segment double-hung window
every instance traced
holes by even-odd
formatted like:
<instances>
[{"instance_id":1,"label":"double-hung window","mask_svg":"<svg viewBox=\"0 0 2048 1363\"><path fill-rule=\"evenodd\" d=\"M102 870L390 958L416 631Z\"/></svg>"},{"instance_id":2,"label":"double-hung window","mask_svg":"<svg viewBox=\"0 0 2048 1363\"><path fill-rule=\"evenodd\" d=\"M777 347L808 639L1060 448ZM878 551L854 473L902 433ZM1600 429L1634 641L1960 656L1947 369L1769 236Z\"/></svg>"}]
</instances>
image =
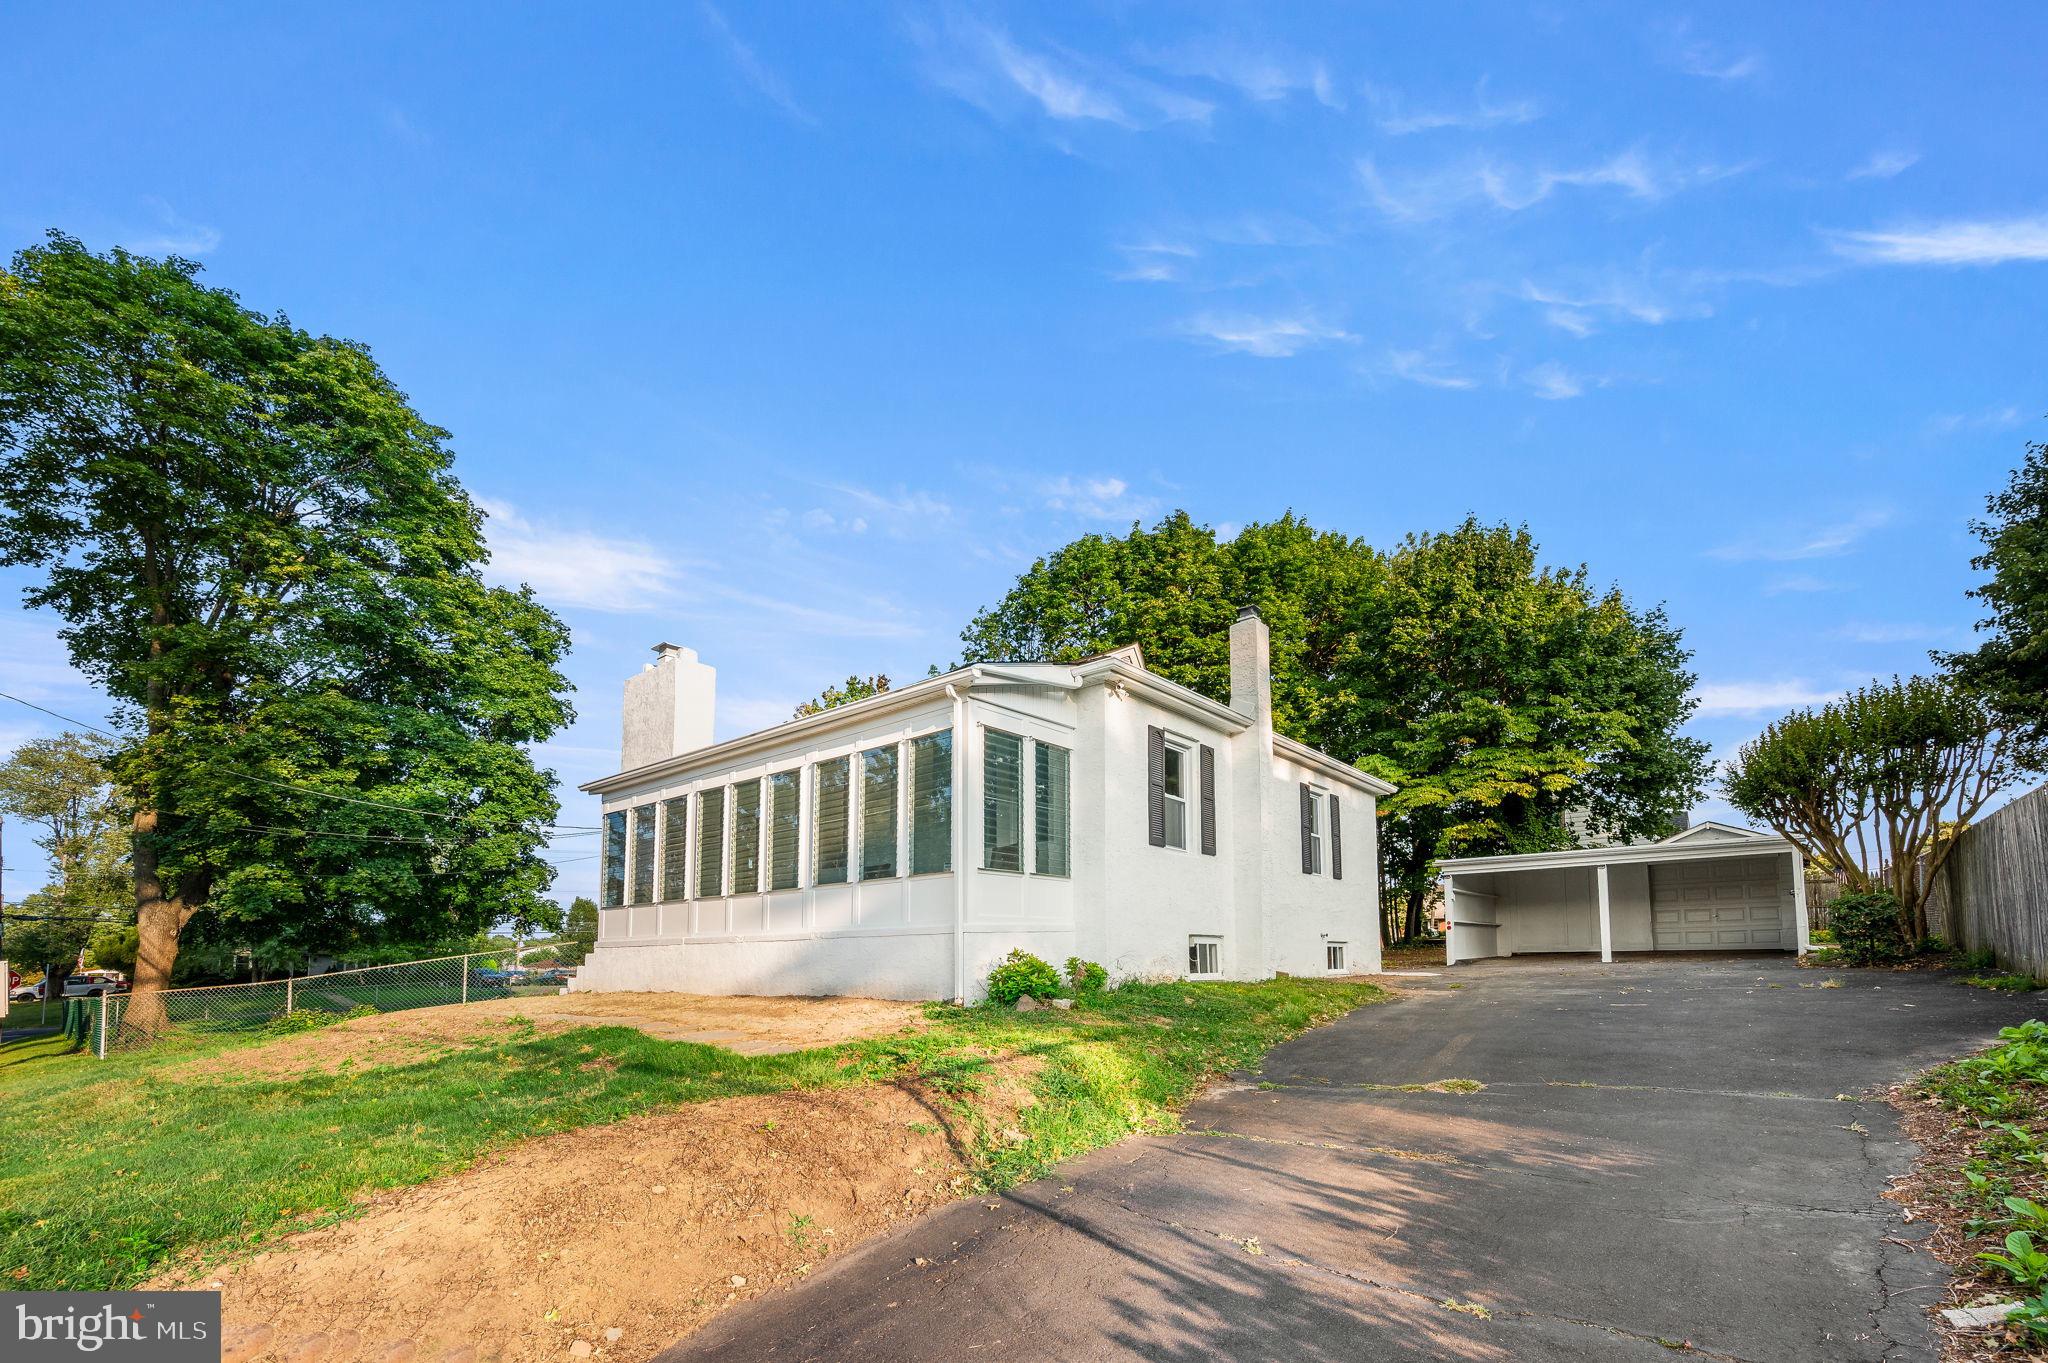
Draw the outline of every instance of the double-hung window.
<instances>
[{"instance_id":1,"label":"double-hung window","mask_svg":"<svg viewBox=\"0 0 2048 1363\"><path fill-rule=\"evenodd\" d=\"M733 785L733 827L732 894L747 895L758 893L760 886L760 862L762 819L762 785L758 778Z\"/></svg>"},{"instance_id":2,"label":"double-hung window","mask_svg":"<svg viewBox=\"0 0 2048 1363\"><path fill-rule=\"evenodd\" d=\"M725 790L720 786L701 791L698 797L698 840L697 895L701 898L715 898L724 894L725 848Z\"/></svg>"},{"instance_id":3,"label":"double-hung window","mask_svg":"<svg viewBox=\"0 0 2048 1363\"><path fill-rule=\"evenodd\" d=\"M1037 874L1064 877L1070 875L1070 754L1067 749L1040 741L1034 741L1035 787L1035 859L1033 869Z\"/></svg>"},{"instance_id":4,"label":"double-hung window","mask_svg":"<svg viewBox=\"0 0 2048 1363\"><path fill-rule=\"evenodd\" d=\"M945 730L911 739L909 747L911 767L910 868L912 875L951 871L952 807L952 731Z\"/></svg>"},{"instance_id":5,"label":"double-hung window","mask_svg":"<svg viewBox=\"0 0 2048 1363\"><path fill-rule=\"evenodd\" d=\"M1191 747L1168 737L1164 749L1165 774L1164 787L1166 846L1184 850L1188 847L1189 799L1193 763Z\"/></svg>"},{"instance_id":6,"label":"double-hung window","mask_svg":"<svg viewBox=\"0 0 2048 1363\"><path fill-rule=\"evenodd\" d=\"M653 903L656 878L656 805L646 804L633 809L633 844L631 874L633 904Z\"/></svg>"},{"instance_id":7,"label":"double-hung window","mask_svg":"<svg viewBox=\"0 0 2048 1363\"><path fill-rule=\"evenodd\" d=\"M991 729L984 731L983 814L983 866L990 870L1023 871L1022 816L1022 739L1016 735Z\"/></svg>"},{"instance_id":8,"label":"double-hung window","mask_svg":"<svg viewBox=\"0 0 2048 1363\"><path fill-rule=\"evenodd\" d=\"M625 903L627 816L625 810L607 812L604 818L604 841L601 898L603 907L617 907Z\"/></svg>"},{"instance_id":9,"label":"double-hung window","mask_svg":"<svg viewBox=\"0 0 2048 1363\"><path fill-rule=\"evenodd\" d=\"M849 879L850 855L850 758L840 757L819 762L814 769L815 782L813 832L815 846L814 884L843 884Z\"/></svg>"},{"instance_id":10,"label":"double-hung window","mask_svg":"<svg viewBox=\"0 0 2048 1363\"><path fill-rule=\"evenodd\" d=\"M899 816L898 803L898 775L900 748L893 744L861 753L860 820L861 828L860 879L865 880L894 877L897 873Z\"/></svg>"},{"instance_id":11,"label":"double-hung window","mask_svg":"<svg viewBox=\"0 0 2048 1363\"><path fill-rule=\"evenodd\" d=\"M793 770L770 775L769 780L768 814L770 831L767 860L768 890L779 891L797 888L799 878L800 772Z\"/></svg>"},{"instance_id":12,"label":"double-hung window","mask_svg":"<svg viewBox=\"0 0 2048 1363\"><path fill-rule=\"evenodd\" d=\"M1327 824L1327 796L1325 792L1309 788L1304 812L1305 858L1304 871L1313 875L1322 874L1325 866L1325 854L1324 843Z\"/></svg>"}]
</instances>

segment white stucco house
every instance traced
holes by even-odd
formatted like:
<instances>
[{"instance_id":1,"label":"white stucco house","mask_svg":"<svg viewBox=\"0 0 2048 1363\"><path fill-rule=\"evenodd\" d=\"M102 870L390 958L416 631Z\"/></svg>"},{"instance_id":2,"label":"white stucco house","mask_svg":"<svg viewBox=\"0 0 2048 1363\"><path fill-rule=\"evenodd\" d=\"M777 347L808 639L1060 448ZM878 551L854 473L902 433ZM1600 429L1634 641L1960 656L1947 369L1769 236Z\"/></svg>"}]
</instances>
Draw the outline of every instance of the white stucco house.
<instances>
[{"instance_id":1,"label":"white stucco house","mask_svg":"<svg viewBox=\"0 0 2048 1363\"><path fill-rule=\"evenodd\" d=\"M1438 867L1446 910L1448 963L1532 953L1595 952L1610 962L1616 952L1711 951L1808 952L1810 945L1803 860L1796 846L1783 838L1709 820L1651 843L1445 860Z\"/></svg>"},{"instance_id":2,"label":"white stucco house","mask_svg":"<svg viewBox=\"0 0 2048 1363\"><path fill-rule=\"evenodd\" d=\"M1135 645L1073 664L981 663L733 740L712 743L715 673L688 650L662 644L655 663L626 683L622 771L581 787L603 800L599 941L575 979L574 989L975 999L990 966L1016 946L1058 965L1071 955L1102 963L1116 976L1244 979L1378 970L1376 800L1393 787L1272 730L1268 629L1247 609L1230 632L1231 696L1227 706L1147 670Z\"/></svg>"}]
</instances>

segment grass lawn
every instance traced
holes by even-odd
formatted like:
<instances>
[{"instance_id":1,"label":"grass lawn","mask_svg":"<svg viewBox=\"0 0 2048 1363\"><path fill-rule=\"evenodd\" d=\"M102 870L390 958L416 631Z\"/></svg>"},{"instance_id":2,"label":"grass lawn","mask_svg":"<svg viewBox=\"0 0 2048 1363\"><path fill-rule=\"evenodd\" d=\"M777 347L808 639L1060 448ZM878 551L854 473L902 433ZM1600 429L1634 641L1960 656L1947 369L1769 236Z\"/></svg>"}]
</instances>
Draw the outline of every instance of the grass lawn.
<instances>
[{"instance_id":1,"label":"grass lawn","mask_svg":"<svg viewBox=\"0 0 2048 1363\"><path fill-rule=\"evenodd\" d=\"M462 1168L492 1149L529 1136L610 1121L665 1105L786 1090L915 1079L969 1108L999 1059L1035 1057L1034 1103L1017 1118L1025 1140L983 1138L976 1153L979 1179L990 1189L1036 1175L1057 1160L1140 1131L1171 1128L1178 1108L1213 1074L1249 1065L1280 1040L1386 994L1367 984L1285 979L1258 983L1130 985L1061 1011L1029 1012L930 1005L926 1031L782 1055L748 1056L617 1027L523 1034L419 1063L267 1079L195 1071L181 1062L261 1038L240 1038L94 1060L49 1037L0 1047L0 1276L22 1290L118 1288L144 1279L174 1254L234 1252L355 1211L366 1193L422 1182Z\"/></svg>"}]
</instances>

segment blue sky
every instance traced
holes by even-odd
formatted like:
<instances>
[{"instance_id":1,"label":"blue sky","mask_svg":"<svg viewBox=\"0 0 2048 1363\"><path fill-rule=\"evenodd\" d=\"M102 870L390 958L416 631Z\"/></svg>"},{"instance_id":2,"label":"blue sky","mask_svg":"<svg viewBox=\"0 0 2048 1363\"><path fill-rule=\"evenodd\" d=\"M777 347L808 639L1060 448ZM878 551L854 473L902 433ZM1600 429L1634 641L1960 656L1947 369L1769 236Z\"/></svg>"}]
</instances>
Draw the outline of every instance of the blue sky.
<instances>
[{"instance_id":1,"label":"blue sky","mask_svg":"<svg viewBox=\"0 0 2048 1363\"><path fill-rule=\"evenodd\" d=\"M960 627L1040 552L1180 506L1224 529L1287 511L1383 544L1475 514L1530 525L1549 555L1670 610L1699 656L1702 736L1726 752L1776 714L1968 640L1969 519L2047 424L2048 164L2045 12L2035 5L1808 7L1778 5L1170 6L505 6L83 6L18 3L0 57L0 246L11 252L58 226L96 245L188 254L253 306L369 343L424 414L453 431L462 478L493 510L497 572L531 582L573 623L580 720L544 753L565 782L565 822L593 822L574 785L616 765L619 683L663 638L690 645L720 669L722 735L762 726L849 671L909 677L953 658ZM65 665L50 622L18 608L20 574L0 574L0 688L91 720L105 708ZM0 746L52 726L4 706ZM588 892L593 863L568 861L558 890ZM8 890L37 881L16 833Z\"/></svg>"}]
</instances>

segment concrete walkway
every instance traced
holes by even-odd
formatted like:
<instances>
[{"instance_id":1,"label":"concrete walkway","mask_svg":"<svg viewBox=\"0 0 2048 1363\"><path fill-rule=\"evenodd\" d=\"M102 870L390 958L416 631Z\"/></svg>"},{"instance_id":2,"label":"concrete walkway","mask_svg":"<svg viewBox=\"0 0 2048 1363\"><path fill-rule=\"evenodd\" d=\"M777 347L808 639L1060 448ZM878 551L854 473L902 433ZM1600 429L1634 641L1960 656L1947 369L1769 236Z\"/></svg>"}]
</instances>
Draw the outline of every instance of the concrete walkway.
<instances>
[{"instance_id":1,"label":"concrete walkway","mask_svg":"<svg viewBox=\"0 0 2048 1363\"><path fill-rule=\"evenodd\" d=\"M1709 1358L1756 1360L1933 1359L1936 1341L1922 1312L1946 1277L1880 1194L1913 1154L1882 1103L1841 1100L1983 1043L2037 1008L2026 999L1969 989L1940 974L1803 970L1772 958L1485 963L1402 984L1409 993L1279 1047L1263 1067L1191 1107L1185 1135L1134 1141L1070 1163L1052 1180L947 1208L839 1260L804 1285L740 1308L662 1355L665 1360L1281 1360L1663 1360L1682 1342ZM1404 1091L1391 1086L1477 1079L1478 1092Z\"/></svg>"}]
</instances>

